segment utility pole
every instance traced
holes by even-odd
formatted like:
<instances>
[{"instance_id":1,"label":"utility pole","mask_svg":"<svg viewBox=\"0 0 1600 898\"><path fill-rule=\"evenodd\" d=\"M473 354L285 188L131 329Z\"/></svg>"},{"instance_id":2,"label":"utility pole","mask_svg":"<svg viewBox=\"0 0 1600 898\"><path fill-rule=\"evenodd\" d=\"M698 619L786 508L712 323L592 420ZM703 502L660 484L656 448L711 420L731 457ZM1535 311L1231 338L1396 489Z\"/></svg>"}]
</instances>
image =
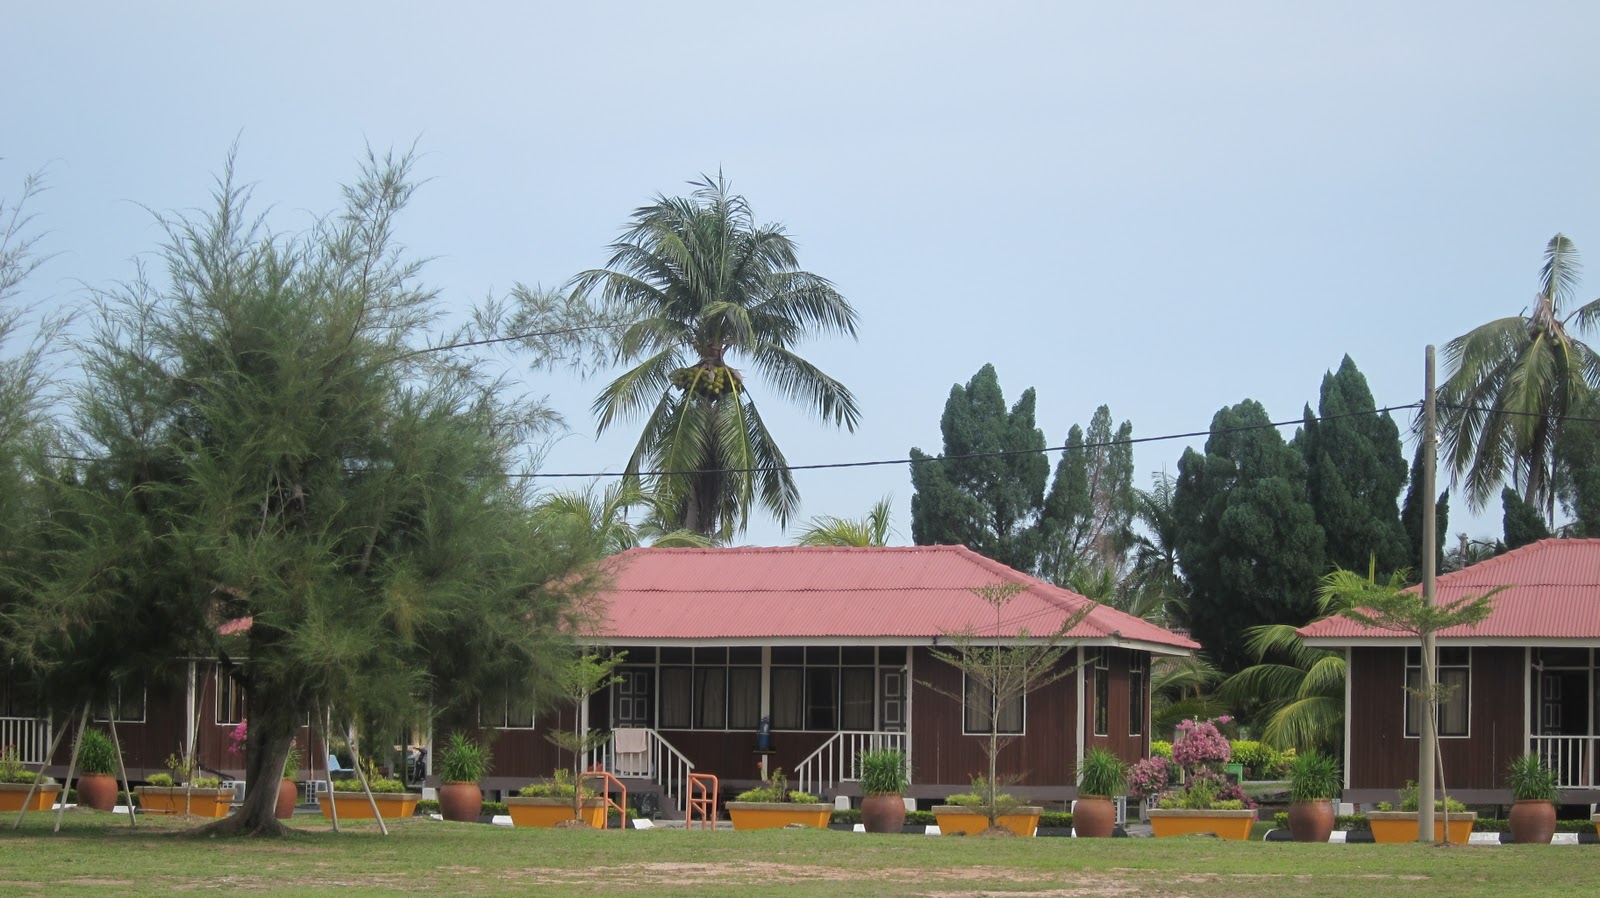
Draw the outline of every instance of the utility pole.
<instances>
[{"instance_id":1,"label":"utility pole","mask_svg":"<svg viewBox=\"0 0 1600 898\"><path fill-rule=\"evenodd\" d=\"M1430 344L1425 349L1425 390L1422 443L1422 477L1421 592L1423 603L1431 607L1435 602L1437 538L1435 504L1437 439L1436 430L1435 347ZM1418 811L1418 842L1434 841L1436 745L1436 705L1434 694L1436 644L1434 631L1429 630L1421 635L1421 679L1423 723L1419 730Z\"/></svg>"}]
</instances>

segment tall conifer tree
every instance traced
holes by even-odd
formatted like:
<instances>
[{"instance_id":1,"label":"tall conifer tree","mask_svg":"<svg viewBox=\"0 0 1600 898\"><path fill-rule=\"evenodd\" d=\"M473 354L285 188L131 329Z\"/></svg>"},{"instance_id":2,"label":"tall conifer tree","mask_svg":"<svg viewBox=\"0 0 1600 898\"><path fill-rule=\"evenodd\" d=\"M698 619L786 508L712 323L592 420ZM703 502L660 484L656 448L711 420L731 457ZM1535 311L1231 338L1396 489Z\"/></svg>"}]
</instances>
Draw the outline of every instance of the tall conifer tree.
<instances>
[{"instance_id":1,"label":"tall conifer tree","mask_svg":"<svg viewBox=\"0 0 1600 898\"><path fill-rule=\"evenodd\" d=\"M1223 671L1237 671L1252 661L1243 639L1247 627L1275 623L1303 624L1315 614L1318 577L1325 569L1324 537L1307 495L1304 459L1277 432L1260 403L1248 400L1215 414L1203 455L1189 448L1181 458L1173 503L1179 526L1177 554L1190 587L1189 610L1192 631Z\"/></svg>"},{"instance_id":2,"label":"tall conifer tree","mask_svg":"<svg viewBox=\"0 0 1600 898\"><path fill-rule=\"evenodd\" d=\"M1336 372L1324 374L1316 416L1306 407L1305 423L1295 442L1306 460L1308 496L1326 539L1326 561L1330 566L1363 571L1374 558L1380 571L1392 571L1404 567L1410 560L1397 503L1408 476L1401 446L1398 427L1387 413L1379 414L1365 378L1347 354Z\"/></svg>"},{"instance_id":3,"label":"tall conifer tree","mask_svg":"<svg viewBox=\"0 0 1600 898\"><path fill-rule=\"evenodd\" d=\"M1035 424L1035 393L1029 387L1008 413L994 366L987 363L965 386L953 385L942 416L943 453L935 458L912 448L912 534L915 545L965 545L981 554L1022 571L1034 571L1039 556L1038 518L1042 507L1049 470L1043 434Z\"/></svg>"}]
</instances>

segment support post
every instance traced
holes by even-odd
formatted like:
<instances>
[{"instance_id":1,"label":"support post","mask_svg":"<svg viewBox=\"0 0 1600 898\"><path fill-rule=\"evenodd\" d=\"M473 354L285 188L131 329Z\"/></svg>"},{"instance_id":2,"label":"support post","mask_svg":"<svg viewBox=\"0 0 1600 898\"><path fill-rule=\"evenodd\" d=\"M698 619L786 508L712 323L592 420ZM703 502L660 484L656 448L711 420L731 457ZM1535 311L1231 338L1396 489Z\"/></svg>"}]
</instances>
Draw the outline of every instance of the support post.
<instances>
[{"instance_id":1,"label":"support post","mask_svg":"<svg viewBox=\"0 0 1600 898\"><path fill-rule=\"evenodd\" d=\"M108 717L111 737L116 753L118 769L120 773L123 789L128 798L128 803L130 827L136 828L136 820L137 814L134 805L134 794L130 784L122 750L116 728L115 715L115 710L111 709Z\"/></svg>"},{"instance_id":2,"label":"support post","mask_svg":"<svg viewBox=\"0 0 1600 898\"><path fill-rule=\"evenodd\" d=\"M76 767L84 731L87 725L91 705L85 703L82 710L74 740L66 776L62 785L53 832L59 832L62 824L67 796L76 771Z\"/></svg>"},{"instance_id":3,"label":"support post","mask_svg":"<svg viewBox=\"0 0 1600 898\"><path fill-rule=\"evenodd\" d=\"M1433 605L1435 600L1437 543L1435 503L1437 442L1436 425L1435 348L1430 344L1425 349L1425 390L1422 439L1422 508L1421 561L1422 573L1421 594L1424 604ZM1421 685L1425 711L1419 734L1418 803L1419 821L1418 842L1432 842L1434 837L1437 703L1434 693L1436 641L1432 631L1421 635Z\"/></svg>"}]
</instances>

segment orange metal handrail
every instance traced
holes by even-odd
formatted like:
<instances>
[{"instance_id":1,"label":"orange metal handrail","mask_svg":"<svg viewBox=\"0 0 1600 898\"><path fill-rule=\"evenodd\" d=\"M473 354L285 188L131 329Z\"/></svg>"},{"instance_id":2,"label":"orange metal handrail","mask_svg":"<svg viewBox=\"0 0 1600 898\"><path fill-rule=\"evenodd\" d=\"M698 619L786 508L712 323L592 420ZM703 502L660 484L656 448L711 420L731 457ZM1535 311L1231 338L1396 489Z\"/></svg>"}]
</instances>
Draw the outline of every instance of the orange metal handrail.
<instances>
[{"instance_id":1,"label":"orange metal handrail","mask_svg":"<svg viewBox=\"0 0 1600 898\"><path fill-rule=\"evenodd\" d=\"M718 815L719 781L715 775L700 773L691 773L688 778L689 794L686 800L686 813L685 828L691 826L697 811L701 814L701 829L715 829Z\"/></svg>"},{"instance_id":2,"label":"orange metal handrail","mask_svg":"<svg viewBox=\"0 0 1600 898\"><path fill-rule=\"evenodd\" d=\"M608 808L607 818L609 818L609 808L615 808L619 814L619 828L627 829L627 790L625 785L616 777L607 770L591 770L580 774L578 785L580 793L585 780L592 778L602 779L603 787L599 791ZM610 788L614 784L621 795L621 805L610 798ZM602 829L608 828L609 820L603 821Z\"/></svg>"}]
</instances>

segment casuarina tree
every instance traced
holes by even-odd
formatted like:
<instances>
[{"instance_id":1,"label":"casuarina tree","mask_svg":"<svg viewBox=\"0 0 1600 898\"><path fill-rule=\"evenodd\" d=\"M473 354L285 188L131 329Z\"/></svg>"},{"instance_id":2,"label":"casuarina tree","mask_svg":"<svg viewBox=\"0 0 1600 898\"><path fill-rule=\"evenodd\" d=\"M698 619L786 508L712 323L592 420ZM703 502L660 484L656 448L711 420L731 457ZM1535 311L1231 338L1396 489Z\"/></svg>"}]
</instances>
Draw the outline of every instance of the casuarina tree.
<instances>
[{"instance_id":1,"label":"casuarina tree","mask_svg":"<svg viewBox=\"0 0 1600 898\"><path fill-rule=\"evenodd\" d=\"M8 645L40 678L92 677L93 652L151 669L181 657L218 657L246 693L249 709L245 805L213 830L228 833L280 834L273 812L284 759L308 714L393 729L439 707L543 689L566 653L563 635L579 623L599 548L591 532L537 516L517 470L527 441L548 415L504 396L495 379L464 355L427 349L460 342L430 330L441 304L394 242L396 218L412 193L411 159L369 157L360 178L344 190L344 208L296 235L274 234L247 212L247 192L233 180L231 160L207 215L166 218L161 281L142 279L100 298L95 332L83 348L85 381L78 398L76 462L55 481L67 513L49 520L40 551L9 577L25 591Z\"/></svg>"},{"instance_id":2,"label":"casuarina tree","mask_svg":"<svg viewBox=\"0 0 1600 898\"><path fill-rule=\"evenodd\" d=\"M664 525L726 539L745 530L752 507L761 507L786 524L798 510L799 492L776 440L759 413L741 365L761 375L772 392L807 408L826 423L854 431L860 413L850 390L797 353L797 345L814 335L856 335L857 312L827 279L799 268L794 242L779 224L759 224L745 198L730 192L726 180L705 178L689 197L665 197L638 209L605 267L581 273L571 282L579 298L597 294L608 313L626 322L615 341L615 360L633 366L605 387L593 404L601 433L621 422L643 416L645 426L625 468L632 478L651 470L646 487L672 516Z\"/></svg>"},{"instance_id":3,"label":"casuarina tree","mask_svg":"<svg viewBox=\"0 0 1600 898\"><path fill-rule=\"evenodd\" d=\"M1040 518L1041 553L1037 574L1061 586L1087 575L1115 583L1123 578L1129 548L1133 544L1132 525L1138 505L1138 495L1133 483L1132 423L1126 420L1113 432L1109 407L1102 405L1094 413L1087 432L1075 424L1069 431L1065 450L1057 466Z\"/></svg>"}]
</instances>

